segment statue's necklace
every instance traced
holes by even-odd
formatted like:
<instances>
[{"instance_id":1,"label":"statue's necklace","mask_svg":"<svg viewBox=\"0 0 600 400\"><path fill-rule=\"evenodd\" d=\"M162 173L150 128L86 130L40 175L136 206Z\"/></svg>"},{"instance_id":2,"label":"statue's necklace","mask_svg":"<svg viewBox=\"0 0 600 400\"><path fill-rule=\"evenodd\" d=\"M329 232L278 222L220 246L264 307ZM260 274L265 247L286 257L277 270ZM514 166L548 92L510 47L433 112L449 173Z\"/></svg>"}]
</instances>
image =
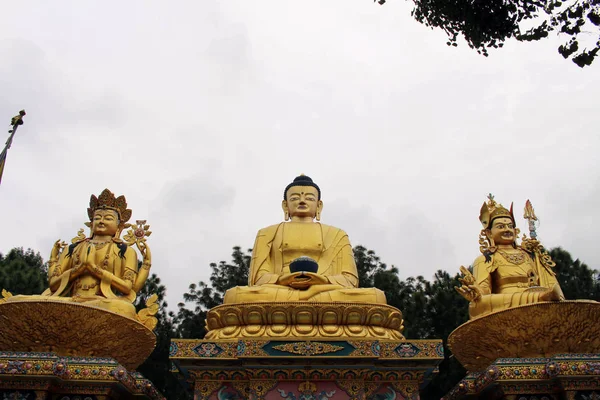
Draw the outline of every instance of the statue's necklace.
<instances>
[{"instance_id":1,"label":"statue's necklace","mask_svg":"<svg viewBox=\"0 0 600 400\"><path fill-rule=\"evenodd\" d=\"M497 249L498 252L510 263L517 265L523 264L527 259L527 255L524 251L520 250L516 253L509 253L503 250Z\"/></svg>"},{"instance_id":2,"label":"statue's necklace","mask_svg":"<svg viewBox=\"0 0 600 400\"><path fill-rule=\"evenodd\" d=\"M91 242L95 247L97 250L101 249L107 245L107 244L112 242L112 240L108 240L110 241L98 242Z\"/></svg>"}]
</instances>

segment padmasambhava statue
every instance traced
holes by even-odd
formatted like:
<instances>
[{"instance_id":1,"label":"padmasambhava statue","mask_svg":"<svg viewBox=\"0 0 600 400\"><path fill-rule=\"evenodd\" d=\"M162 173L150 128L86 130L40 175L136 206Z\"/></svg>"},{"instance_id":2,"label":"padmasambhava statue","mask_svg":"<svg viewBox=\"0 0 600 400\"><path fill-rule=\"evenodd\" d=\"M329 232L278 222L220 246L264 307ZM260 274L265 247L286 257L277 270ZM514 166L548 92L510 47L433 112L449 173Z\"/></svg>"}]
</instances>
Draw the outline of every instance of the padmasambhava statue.
<instances>
[{"instance_id":1,"label":"padmasambhava statue","mask_svg":"<svg viewBox=\"0 0 600 400\"><path fill-rule=\"evenodd\" d=\"M479 219L483 226L480 236L481 254L473 263L473 275L465 267L460 267L465 277L460 281L464 284L456 290L470 302L469 311L471 319L515 306L546 301L558 301L565 299L552 268L556 265L536 238L532 222L535 217L531 203L527 202L525 217L530 220L531 239L524 237L521 246L516 243L519 231L516 227L512 207L508 210L496 202L491 194L488 202L482 205Z\"/></svg>"},{"instance_id":2,"label":"padmasambhava statue","mask_svg":"<svg viewBox=\"0 0 600 400\"><path fill-rule=\"evenodd\" d=\"M253 250L249 274L249 286L232 288L225 293L224 303L239 303L263 301L358 302L386 304L384 292L374 288L358 288L358 274L350 242L346 233L341 229L318 222L323 208L320 188L309 176L300 175L284 189L282 205L285 222L270 226L260 230L257 235ZM299 271L291 273L290 266L293 262L304 260L319 264L315 272Z\"/></svg>"}]
</instances>

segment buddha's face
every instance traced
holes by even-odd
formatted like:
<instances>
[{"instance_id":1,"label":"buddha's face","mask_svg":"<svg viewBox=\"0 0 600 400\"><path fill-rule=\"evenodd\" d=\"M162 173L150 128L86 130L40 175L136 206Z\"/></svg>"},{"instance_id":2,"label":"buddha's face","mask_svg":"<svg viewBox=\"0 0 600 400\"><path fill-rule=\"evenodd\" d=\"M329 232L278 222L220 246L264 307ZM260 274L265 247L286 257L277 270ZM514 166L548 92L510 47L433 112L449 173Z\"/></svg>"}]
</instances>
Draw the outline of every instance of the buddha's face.
<instances>
[{"instance_id":1,"label":"buddha's face","mask_svg":"<svg viewBox=\"0 0 600 400\"><path fill-rule=\"evenodd\" d=\"M294 186L289 188L286 194L286 200L283 201L282 206L283 210L288 212L290 217L309 217L314 218L322 208L323 204L318 198L318 193L317 189L311 186Z\"/></svg>"},{"instance_id":2,"label":"buddha's face","mask_svg":"<svg viewBox=\"0 0 600 400\"><path fill-rule=\"evenodd\" d=\"M104 210L100 209L95 211L94 216L92 223L92 231L94 235L115 236L118 231L119 220L117 212L113 210Z\"/></svg>"},{"instance_id":3,"label":"buddha's face","mask_svg":"<svg viewBox=\"0 0 600 400\"><path fill-rule=\"evenodd\" d=\"M492 224L491 229L488 229L488 234L493 240L496 245L508 245L514 243L516 236L516 229L513 222L511 218L507 217L501 217L493 220Z\"/></svg>"}]
</instances>

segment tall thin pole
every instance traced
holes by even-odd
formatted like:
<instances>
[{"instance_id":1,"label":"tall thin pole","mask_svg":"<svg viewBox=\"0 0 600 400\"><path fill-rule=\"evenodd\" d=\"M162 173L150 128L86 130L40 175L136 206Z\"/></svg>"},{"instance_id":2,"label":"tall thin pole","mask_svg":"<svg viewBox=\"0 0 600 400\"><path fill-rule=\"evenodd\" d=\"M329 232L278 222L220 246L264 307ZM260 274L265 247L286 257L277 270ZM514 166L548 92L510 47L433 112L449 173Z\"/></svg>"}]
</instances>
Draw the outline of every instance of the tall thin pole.
<instances>
[{"instance_id":1,"label":"tall thin pole","mask_svg":"<svg viewBox=\"0 0 600 400\"><path fill-rule=\"evenodd\" d=\"M18 115L11 118L11 124L12 128L8 131L10 135L6 143L4 148L0 154L0 183L1 183L8 150L11 147L13 139L19 126L24 124L23 118L26 114L25 110L21 110Z\"/></svg>"}]
</instances>

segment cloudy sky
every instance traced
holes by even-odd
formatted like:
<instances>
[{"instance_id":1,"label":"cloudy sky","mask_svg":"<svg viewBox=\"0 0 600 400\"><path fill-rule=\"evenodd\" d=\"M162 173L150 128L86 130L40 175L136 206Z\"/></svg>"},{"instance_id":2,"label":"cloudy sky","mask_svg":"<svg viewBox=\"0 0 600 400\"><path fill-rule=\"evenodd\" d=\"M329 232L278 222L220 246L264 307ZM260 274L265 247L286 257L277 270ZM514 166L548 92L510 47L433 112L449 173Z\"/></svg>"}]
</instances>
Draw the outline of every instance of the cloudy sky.
<instances>
[{"instance_id":1,"label":"cloudy sky","mask_svg":"<svg viewBox=\"0 0 600 400\"><path fill-rule=\"evenodd\" d=\"M438 268L454 273L478 256L479 208L490 191L506 206L513 200L519 217L526 199L530 198L542 222L538 234L547 247L562 246L592 267L600 268L596 228L600 221L599 127L600 64L581 69L557 55L558 38L536 43L509 43L486 59L465 46L447 48L444 32L431 30L410 19L410 2L389 1L382 7L369 0L343 0L290 2L237 0L170 3L142 0L125 2L31 1L26 7L18 2L5 2L0 30L0 116L6 123L21 107L27 110L26 124L20 129L10 150L0 191L0 253L17 246L39 250L46 260L55 239L70 240L86 220L89 197L107 187L118 195L125 194L135 219L147 219L152 228L153 269L167 285L169 302L175 306L190 283L209 279L211 261L229 260L232 246L252 247L257 229L283 220L280 205L283 187L300 172L311 176L322 188L325 205L322 222L346 229L352 242L376 250L384 262L398 266L402 278L421 274L430 280Z\"/></svg>"}]
</instances>

